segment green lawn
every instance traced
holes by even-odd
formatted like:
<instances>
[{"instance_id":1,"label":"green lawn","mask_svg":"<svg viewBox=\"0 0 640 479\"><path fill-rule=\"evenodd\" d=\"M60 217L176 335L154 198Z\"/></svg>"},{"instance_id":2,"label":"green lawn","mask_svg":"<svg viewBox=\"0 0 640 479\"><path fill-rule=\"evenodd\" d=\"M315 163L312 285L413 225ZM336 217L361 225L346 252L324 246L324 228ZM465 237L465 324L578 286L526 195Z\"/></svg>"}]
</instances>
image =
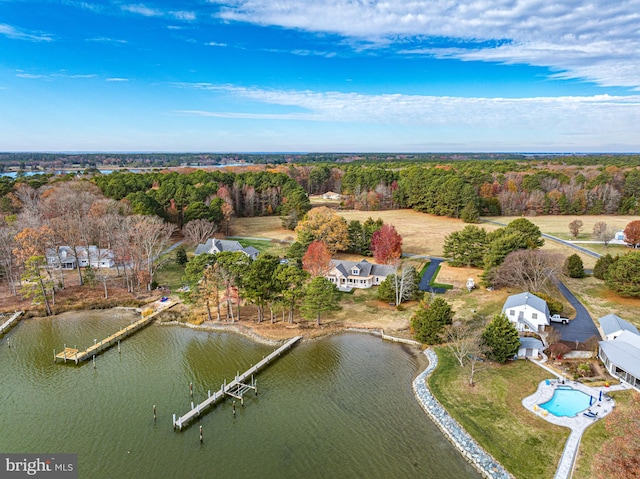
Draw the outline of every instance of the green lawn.
<instances>
[{"instance_id":1,"label":"green lawn","mask_svg":"<svg viewBox=\"0 0 640 479\"><path fill-rule=\"evenodd\" d=\"M171 254L171 259L157 271L154 279L158 285L164 286L168 286L171 292L174 292L183 285L182 279L184 272L184 268L175 262L175 254Z\"/></svg>"},{"instance_id":2,"label":"green lawn","mask_svg":"<svg viewBox=\"0 0 640 479\"><path fill-rule=\"evenodd\" d=\"M570 430L549 424L523 407L520 401L535 391L539 382L549 378L549 374L528 361L509 362L505 366L489 363L483 364L484 369L476 374L474 387L468 386L468 376L465 370L461 369L449 351L442 347L436 349L439 360L439 366L429 379L429 386L432 392L454 418L460 422L476 441L499 461L517 478L526 479L552 478Z\"/></svg>"},{"instance_id":3,"label":"green lawn","mask_svg":"<svg viewBox=\"0 0 640 479\"><path fill-rule=\"evenodd\" d=\"M281 242L268 239L262 240L239 239L237 240L244 248L251 246L257 249L262 253L269 253L275 256L280 257L284 256L286 250L290 244L289 242L281 243Z\"/></svg>"}]
</instances>

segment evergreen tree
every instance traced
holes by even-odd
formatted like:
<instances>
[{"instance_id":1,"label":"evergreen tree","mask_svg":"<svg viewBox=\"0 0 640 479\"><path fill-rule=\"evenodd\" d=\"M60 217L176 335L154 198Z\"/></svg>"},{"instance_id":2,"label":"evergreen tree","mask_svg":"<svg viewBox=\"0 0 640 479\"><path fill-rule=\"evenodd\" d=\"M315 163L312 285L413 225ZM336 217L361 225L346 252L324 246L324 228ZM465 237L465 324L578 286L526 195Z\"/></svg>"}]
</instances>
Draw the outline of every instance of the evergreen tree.
<instances>
[{"instance_id":1,"label":"evergreen tree","mask_svg":"<svg viewBox=\"0 0 640 479\"><path fill-rule=\"evenodd\" d=\"M544 246L544 239L542 238L542 234L538 226L537 226L529 220L525 218L519 218L508 223L507 229L519 231L525 236L527 244L526 248L532 249Z\"/></svg>"},{"instance_id":2,"label":"evergreen tree","mask_svg":"<svg viewBox=\"0 0 640 479\"><path fill-rule=\"evenodd\" d=\"M460 216L462 220L466 223L477 223L479 219L480 214L476 206L475 202L471 201L462 209Z\"/></svg>"},{"instance_id":3,"label":"evergreen tree","mask_svg":"<svg viewBox=\"0 0 640 479\"><path fill-rule=\"evenodd\" d=\"M459 231L453 232L445 238L443 250L445 257L449 258L452 266L482 267L484 261L484 257L487 249L487 234L485 229L473 225L469 225Z\"/></svg>"},{"instance_id":4,"label":"evergreen tree","mask_svg":"<svg viewBox=\"0 0 640 479\"><path fill-rule=\"evenodd\" d=\"M315 318L317 326L320 326L320 320L321 314L332 311L336 311L340 309L339 302L340 300L339 293L335 285L321 275L315 278L306 286L301 306L301 313L304 318L310 320Z\"/></svg>"},{"instance_id":5,"label":"evergreen tree","mask_svg":"<svg viewBox=\"0 0 640 479\"><path fill-rule=\"evenodd\" d=\"M605 255L600 257L596 262L593 272L593 276L601 280L606 280L610 266L616 261L609 253Z\"/></svg>"},{"instance_id":6,"label":"evergreen tree","mask_svg":"<svg viewBox=\"0 0 640 479\"><path fill-rule=\"evenodd\" d=\"M621 257L617 258L613 264L609 267L606 279L606 283L609 288L621 296L640 297L640 252L634 251Z\"/></svg>"},{"instance_id":7,"label":"evergreen tree","mask_svg":"<svg viewBox=\"0 0 640 479\"><path fill-rule=\"evenodd\" d=\"M582 261L580 257L576 254L571 254L566 260L564 266L565 273L572 278L581 278L585 277L584 266Z\"/></svg>"},{"instance_id":8,"label":"evergreen tree","mask_svg":"<svg viewBox=\"0 0 640 479\"><path fill-rule=\"evenodd\" d=\"M441 336L444 330L445 326L452 324L452 320L454 313L450 305L443 298L436 298L430 303L422 303L420 308L416 311L411 319L411 327L415 338L419 341L426 344L436 344L441 342Z\"/></svg>"},{"instance_id":9,"label":"evergreen tree","mask_svg":"<svg viewBox=\"0 0 640 479\"><path fill-rule=\"evenodd\" d=\"M184 246L178 246L180 247L176 248L175 255L175 259L177 264L181 266L185 266L187 264L188 260L186 249L185 250Z\"/></svg>"},{"instance_id":10,"label":"evergreen tree","mask_svg":"<svg viewBox=\"0 0 640 479\"><path fill-rule=\"evenodd\" d=\"M518 332L514 324L508 320L504 314L497 314L487 326L482 334L482 339L484 344L487 348L487 355L490 359L502 364L517 354L520 346L520 341L518 336Z\"/></svg>"}]
</instances>

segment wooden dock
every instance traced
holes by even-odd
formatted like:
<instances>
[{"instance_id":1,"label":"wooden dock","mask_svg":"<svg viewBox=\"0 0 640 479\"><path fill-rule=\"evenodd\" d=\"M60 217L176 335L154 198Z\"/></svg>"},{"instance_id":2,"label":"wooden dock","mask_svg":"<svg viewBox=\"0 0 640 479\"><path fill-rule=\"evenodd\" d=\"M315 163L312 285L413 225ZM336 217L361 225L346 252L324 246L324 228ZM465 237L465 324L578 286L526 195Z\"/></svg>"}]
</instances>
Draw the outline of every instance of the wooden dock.
<instances>
[{"instance_id":1,"label":"wooden dock","mask_svg":"<svg viewBox=\"0 0 640 479\"><path fill-rule=\"evenodd\" d=\"M24 311L16 311L14 314L9 317L10 318L0 325L0 335L4 334L7 331L16 323L17 323L20 316L23 312Z\"/></svg>"},{"instance_id":2,"label":"wooden dock","mask_svg":"<svg viewBox=\"0 0 640 479\"><path fill-rule=\"evenodd\" d=\"M65 345L63 351L59 353L54 350L54 361L62 360L66 363L68 361L73 361L76 365L83 361L91 359L101 353L120 342L120 341L149 324L159 313L174 306L176 302L167 303L167 304L147 315L123 328L115 333L100 341L96 341L93 345L82 351L75 348L70 348Z\"/></svg>"},{"instance_id":3,"label":"wooden dock","mask_svg":"<svg viewBox=\"0 0 640 479\"><path fill-rule=\"evenodd\" d=\"M202 414L206 410L217 403L222 401L225 397L230 396L243 401L243 396L246 391L253 390L257 392L256 382L252 376L264 368L273 360L277 358L286 352L303 337L297 336L288 341L258 363L240 375L236 375L235 379L229 383L224 383L219 390L212 393L208 390L208 397L202 402L195 405L191 404L192 409L183 415L177 418L175 414L173 416L173 425L174 429L180 430ZM245 382L249 379L251 379L250 383Z\"/></svg>"}]
</instances>

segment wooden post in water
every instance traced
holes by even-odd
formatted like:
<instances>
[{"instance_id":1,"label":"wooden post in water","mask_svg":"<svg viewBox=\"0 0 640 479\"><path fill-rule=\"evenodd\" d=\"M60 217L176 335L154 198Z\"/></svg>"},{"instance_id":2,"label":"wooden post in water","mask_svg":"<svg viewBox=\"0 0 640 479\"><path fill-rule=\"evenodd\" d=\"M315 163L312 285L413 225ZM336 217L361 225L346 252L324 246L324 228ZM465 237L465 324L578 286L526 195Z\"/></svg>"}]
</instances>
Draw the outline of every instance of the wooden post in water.
<instances>
[{"instance_id":1,"label":"wooden post in water","mask_svg":"<svg viewBox=\"0 0 640 479\"><path fill-rule=\"evenodd\" d=\"M56 361L56 349L53 350L53 354L54 364Z\"/></svg>"},{"instance_id":2,"label":"wooden post in water","mask_svg":"<svg viewBox=\"0 0 640 479\"><path fill-rule=\"evenodd\" d=\"M199 430L199 436L200 442L202 445L203 441L203 429L202 425L200 425Z\"/></svg>"},{"instance_id":3,"label":"wooden post in water","mask_svg":"<svg viewBox=\"0 0 640 479\"><path fill-rule=\"evenodd\" d=\"M154 403L153 408L153 413L154 423L156 420L156 406Z\"/></svg>"},{"instance_id":4,"label":"wooden post in water","mask_svg":"<svg viewBox=\"0 0 640 479\"><path fill-rule=\"evenodd\" d=\"M236 414L236 401L234 400L232 404L233 404L233 416L237 415Z\"/></svg>"},{"instance_id":5,"label":"wooden post in water","mask_svg":"<svg viewBox=\"0 0 640 479\"><path fill-rule=\"evenodd\" d=\"M7 338L7 343L9 350L11 347L11 345L10 338Z\"/></svg>"},{"instance_id":6,"label":"wooden post in water","mask_svg":"<svg viewBox=\"0 0 640 479\"><path fill-rule=\"evenodd\" d=\"M121 350L120 345L120 341L119 339L117 343L118 345L118 352L120 355Z\"/></svg>"},{"instance_id":7,"label":"wooden post in water","mask_svg":"<svg viewBox=\"0 0 640 479\"><path fill-rule=\"evenodd\" d=\"M95 370L96 368L96 363L95 359L96 357L94 353L92 360L93 362L93 366Z\"/></svg>"},{"instance_id":8,"label":"wooden post in water","mask_svg":"<svg viewBox=\"0 0 640 479\"><path fill-rule=\"evenodd\" d=\"M190 396L193 397L193 385L191 381L189 384L190 392Z\"/></svg>"},{"instance_id":9,"label":"wooden post in water","mask_svg":"<svg viewBox=\"0 0 640 479\"><path fill-rule=\"evenodd\" d=\"M176 426L176 415L174 412L172 422L174 430L175 430Z\"/></svg>"}]
</instances>

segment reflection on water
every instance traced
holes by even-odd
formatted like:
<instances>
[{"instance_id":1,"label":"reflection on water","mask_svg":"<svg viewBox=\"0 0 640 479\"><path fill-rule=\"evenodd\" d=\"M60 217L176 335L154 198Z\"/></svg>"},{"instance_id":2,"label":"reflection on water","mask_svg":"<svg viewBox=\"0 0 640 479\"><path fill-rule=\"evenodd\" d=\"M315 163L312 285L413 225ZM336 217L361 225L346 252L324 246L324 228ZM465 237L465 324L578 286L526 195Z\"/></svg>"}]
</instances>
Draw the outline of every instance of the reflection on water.
<instances>
[{"instance_id":1,"label":"reflection on water","mask_svg":"<svg viewBox=\"0 0 640 479\"><path fill-rule=\"evenodd\" d=\"M8 348L4 339L0 343L0 452L74 452L79 454L80 477L103 478L215 477L240 478L386 478L397 477L436 478L475 478L479 477L443 437L420 408L412 394L411 381L421 366L412 352L367 335L345 334L300 344L258 375L259 396L249 393L234 418L229 400L209 411L198 423L180 433L171 430L172 414L182 414L190 408L189 381L194 383L194 401L203 401L208 389L217 390L224 379L231 380L237 371L242 372L274 349L232 334L197 331L185 328L152 325L123 341L120 354L115 347L98 357L95 370L89 361L81 366L53 364L53 348L60 350L64 343L85 347L95 339L106 337L136 317L133 313L121 310L66 313L57 317L24 320L10 332L12 347ZM204 444L198 442L198 424L203 426ZM155 403L159 417L154 425L152 409Z\"/></svg>"}]
</instances>

